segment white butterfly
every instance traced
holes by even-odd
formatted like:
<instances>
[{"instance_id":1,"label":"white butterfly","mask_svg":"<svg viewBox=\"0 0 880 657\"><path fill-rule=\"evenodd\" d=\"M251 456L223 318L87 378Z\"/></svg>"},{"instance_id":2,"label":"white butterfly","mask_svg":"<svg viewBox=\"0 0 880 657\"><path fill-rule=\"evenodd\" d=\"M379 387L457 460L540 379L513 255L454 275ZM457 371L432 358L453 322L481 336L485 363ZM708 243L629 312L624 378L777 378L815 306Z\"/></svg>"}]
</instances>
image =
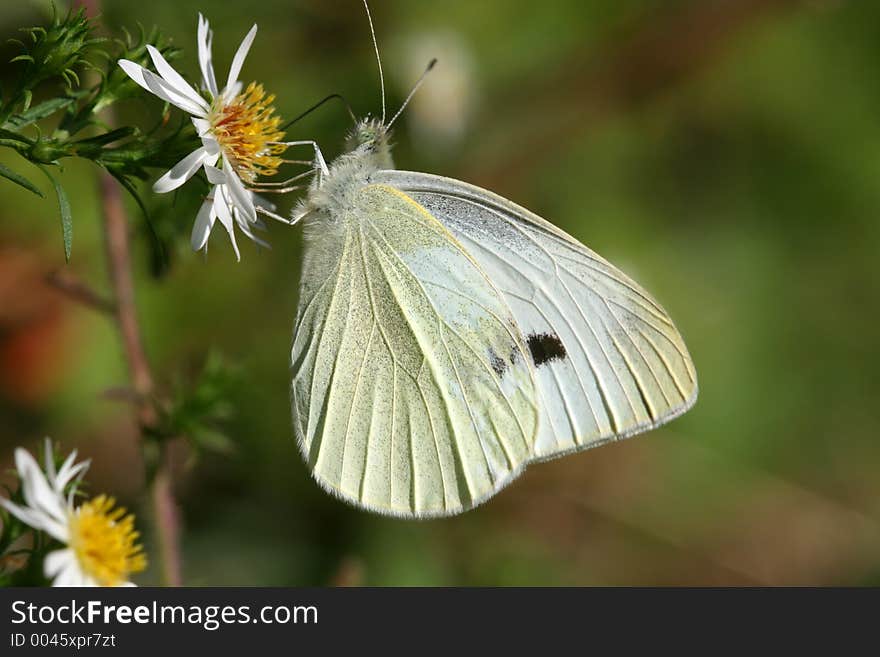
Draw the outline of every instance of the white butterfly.
<instances>
[{"instance_id":1,"label":"white butterfly","mask_svg":"<svg viewBox=\"0 0 880 657\"><path fill-rule=\"evenodd\" d=\"M661 306L634 281L557 227L512 202L467 183L435 175L393 170L383 94L383 121L361 120L351 135L351 149L327 166L319 155L320 168L297 215L306 228L300 294L292 351L292 408L297 442L315 478L326 490L355 505L384 514L405 517L447 516L470 509L498 492L532 462L591 447L649 430L687 411L697 399L696 373L682 338Z\"/></svg>"}]
</instances>

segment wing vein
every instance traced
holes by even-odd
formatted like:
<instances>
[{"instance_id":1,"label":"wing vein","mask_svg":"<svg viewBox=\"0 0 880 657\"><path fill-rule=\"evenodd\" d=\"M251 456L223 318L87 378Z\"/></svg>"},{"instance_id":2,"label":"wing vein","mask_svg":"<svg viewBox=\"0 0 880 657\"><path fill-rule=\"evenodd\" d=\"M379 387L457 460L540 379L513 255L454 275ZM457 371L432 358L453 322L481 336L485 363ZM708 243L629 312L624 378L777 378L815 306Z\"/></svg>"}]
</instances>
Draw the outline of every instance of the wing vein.
<instances>
[{"instance_id":1,"label":"wing vein","mask_svg":"<svg viewBox=\"0 0 880 657\"><path fill-rule=\"evenodd\" d=\"M613 274L617 270L609 263L580 244L564 238L552 232L537 224L530 225L560 246L582 256L595 265L591 265L563 254L552 254L548 251L513 219L507 211L479 202L467 197L446 192L425 192L420 190L420 192L430 196L451 197L481 209L486 210L497 216L504 222L538 247L555 263L557 257L579 264L583 265L592 271L612 281L620 284L649 304L650 308L646 307L631 296L629 298L662 321L672 326L671 322L657 303L621 273L620 277ZM606 271L603 267L611 268L612 272Z\"/></svg>"},{"instance_id":2,"label":"wing vein","mask_svg":"<svg viewBox=\"0 0 880 657\"><path fill-rule=\"evenodd\" d=\"M347 447L350 430L351 422L358 396L364 367L371 345L376 325L376 320L374 316L371 326L370 333L358 371L352 396L352 400L346 422L346 427L342 443L340 479L340 487L344 481L346 448ZM367 443L365 454L368 453L369 441L369 435Z\"/></svg>"},{"instance_id":3,"label":"wing vein","mask_svg":"<svg viewBox=\"0 0 880 657\"><path fill-rule=\"evenodd\" d=\"M621 329L640 357L657 385L666 404L672 405L656 373L639 345L636 343L629 330L616 315L607 300L600 296L599 298L605 306L609 314ZM636 376L634 371L629 367L634 377ZM652 418L655 416L652 411Z\"/></svg>"},{"instance_id":4,"label":"wing vein","mask_svg":"<svg viewBox=\"0 0 880 657\"><path fill-rule=\"evenodd\" d=\"M526 433L518 416L514 410L512 402L503 389L501 381L489 363L484 360L477 352L470 343L467 342L455 329L448 325L445 325L447 329L453 333L471 352L484 368L496 384L510 411L516 421L525 445L529 452L531 448L526 439Z\"/></svg>"},{"instance_id":5,"label":"wing vein","mask_svg":"<svg viewBox=\"0 0 880 657\"><path fill-rule=\"evenodd\" d=\"M618 375L595 330L577 300L560 274L560 266L555 257L539 242L520 226L513 222L493 208L485 208L494 214L504 220L527 240L533 243L539 250L545 254L553 266L555 276L576 308L593 335L611 371L621 388L634 415L635 411L632 401L623 386ZM616 434L620 425L614 415L614 410L609 400L605 382L593 362L588 350L583 344L578 333L568 323L579 344L595 377L600 394L611 424ZM538 281L537 286L543 291L545 296L557 309L561 310L542 284ZM560 312L561 316L567 320L565 313ZM577 280L577 277L566 271ZM514 267L514 271L518 270Z\"/></svg>"},{"instance_id":6,"label":"wing vein","mask_svg":"<svg viewBox=\"0 0 880 657\"><path fill-rule=\"evenodd\" d=\"M607 401L599 384L598 378L589 357L586 353L584 345L578 339L578 344L583 352L592 375L597 385L597 390L603 403L604 410L610 426L615 429L615 420L609 409ZM505 292L514 298L516 298L525 303L530 303L546 322L548 326L554 326L547 315L541 307L531 299L526 298L513 292ZM576 377L576 379L593 417L598 430L600 428L600 424L599 420L580 375ZM551 365L551 370L554 374L554 379L557 383L557 388L563 400L567 413L571 412L570 406L564 392L565 388L560 384L554 368ZM558 310L566 326L574 333L574 328L561 311L561 309L550 299L551 304Z\"/></svg>"},{"instance_id":7,"label":"wing vein","mask_svg":"<svg viewBox=\"0 0 880 657\"><path fill-rule=\"evenodd\" d=\"M349 237L347 233L345 240L335 283L328 305L328 311L321 329L317 353L320 354L327 333L326 328L336 300L340 282L342 278L342 262L348 257ZM323 430L319 437L315 432L314 439L318 444L309 444L309 460L316 469L322 451L323 441ZM336 365L334 364L329 384L322 408L324 414L328 411L333 389L332 385L336 371ZM310 409L307 429L304 435L308 435L308 426L311 426L312 420L311 410L315 396L315 388L317 377L313 375L311 383L309 396L310 404ZM347 320L342 332L344 332L348 325ZM338 361L339 352L337 352L335 363Z\"/></svg>"},{"instance_id":8,"label":"wing vein","mask_svg":"<svg viewBox=\"0 0 880 657\"><path fill-rule=\"evenodd\" d=\"M686 351L679 345L677 341L669 337L666 333L650 323L643 320L629 309L611 300L610 302L636 319L641 321L646 326L652 329L666 340L676 351L682 359L685 365L685 369L690 383L694 383L694 378L690 369L690 358ZM663 359L669 369L668 360ZM641 329L639 332L644 335Z\"/></svg>"},{"instance_id":9,"label":"wing vein","mask_svg":"<svg viewBox=\"0 0 880 657\"><path fill-rule=\"evenodd\" d=\"M647 396L647 392L628 355L619 342L614 333L604 320L601 313L597 313L600 322L604 328L611 342L623 361L637 389L642 404L648 416L651 420L655 419L656 413L652 403ZM645 361L649 369L650 371L650 365ZM653 371L651 373L653 377Z\"/></svg>"}]
</instances>

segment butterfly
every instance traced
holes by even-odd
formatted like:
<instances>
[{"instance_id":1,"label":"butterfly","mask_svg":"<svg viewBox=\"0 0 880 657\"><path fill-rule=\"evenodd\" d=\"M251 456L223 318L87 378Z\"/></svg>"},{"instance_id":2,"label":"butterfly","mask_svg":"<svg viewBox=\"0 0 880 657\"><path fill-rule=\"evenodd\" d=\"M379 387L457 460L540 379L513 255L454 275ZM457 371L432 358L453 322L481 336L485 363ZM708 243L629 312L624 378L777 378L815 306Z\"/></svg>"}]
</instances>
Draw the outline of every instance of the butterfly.
<instances>
[{"instance_id":1,"label":"butterfly","mask_svg":"<svg viewBox=\"0 0 880 657\"><path fill-rule=\"evenodd\" d=\"M390 123L385 121L383 84L383 120L361 119L349 137L349 150L327 165L315 143L316 154L317 172L294 217L305 226L300 288L291 356L293 426L302 455L322 488L362 509L405 518L448 516L470 509L496 494L530 463L593 447L652 429L687 411L697 401L697 374L682 337L663 308L633 280L564 231L526 209L485 189L438 175L394 170L389 143Z\"/></svg>"}]
</instances>

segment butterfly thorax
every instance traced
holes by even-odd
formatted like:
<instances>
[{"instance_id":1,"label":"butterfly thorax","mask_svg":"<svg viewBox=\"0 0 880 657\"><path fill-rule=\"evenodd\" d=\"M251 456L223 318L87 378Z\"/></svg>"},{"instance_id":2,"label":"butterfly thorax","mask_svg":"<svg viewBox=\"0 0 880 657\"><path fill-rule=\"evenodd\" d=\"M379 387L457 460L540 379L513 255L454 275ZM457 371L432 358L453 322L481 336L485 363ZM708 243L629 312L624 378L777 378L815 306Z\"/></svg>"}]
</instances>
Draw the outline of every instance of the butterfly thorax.
<instances>
[{"instance_id":1,"label":"butterfly thorax","mask_svg":"<svg viewBox=\"0 0 880 657\"><path fill-rule=\"evenodd\" d=\"M316 213L338 220L349 217L354 206L356 197L361 188L369 184L371 175L380 170L394 168L389 140L390 132L381 121L369 118L361 120L347 137L346 144L347 151L338 157L330 164L328 173L323 176L316 176L301 209L304 215Z\"/></svg>"}]
</instances>

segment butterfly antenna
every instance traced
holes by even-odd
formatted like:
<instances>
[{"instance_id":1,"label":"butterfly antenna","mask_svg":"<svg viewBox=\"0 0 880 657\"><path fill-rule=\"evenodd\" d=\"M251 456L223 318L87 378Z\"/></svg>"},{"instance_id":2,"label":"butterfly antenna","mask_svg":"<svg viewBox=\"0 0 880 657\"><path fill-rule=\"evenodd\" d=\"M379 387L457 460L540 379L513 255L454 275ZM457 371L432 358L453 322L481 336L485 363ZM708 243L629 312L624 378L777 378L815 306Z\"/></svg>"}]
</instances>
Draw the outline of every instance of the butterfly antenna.
<instances>
[{"instance_id":1,"label":"butterfly antenna","mask_svg":"<svg viewBox=\"0 0 880 657\"><path fill-rule=\"evenodd\" d=\"M351 106L343 96L339 94L331 94L318 102L282 126L281 130L285 131L293 125L307 116L322 106L329 101L338 99L343 103L351 118L353 123L357 123L357 121Z\"/></svg>"},{"instance_id":2,"label":"butterfly antenna","mask_svg":"<svg viewBox=\"0 0 880 657\"><path fill-rule=\"evenodd\" d=\"M433 58L430 62L415 84L407 97L404 101L399 109L389 123L387 127L390 128L407 106L418 90L423 83L426 77L437 63L437 59Z\"/></svg>"},{"instance_id":3,"label":"butterfly antenna","mask_svg":"<svg viewBox=\"0 0 880 657\"><path fill-rule=\"evenodd\" d=\"M383 71L375 32L367 0L363 0L369 24L376 57L377 61L380 81L382 114L382 123L385 124L386 112L385 87Z\"/></svg>"}]
</instances>

